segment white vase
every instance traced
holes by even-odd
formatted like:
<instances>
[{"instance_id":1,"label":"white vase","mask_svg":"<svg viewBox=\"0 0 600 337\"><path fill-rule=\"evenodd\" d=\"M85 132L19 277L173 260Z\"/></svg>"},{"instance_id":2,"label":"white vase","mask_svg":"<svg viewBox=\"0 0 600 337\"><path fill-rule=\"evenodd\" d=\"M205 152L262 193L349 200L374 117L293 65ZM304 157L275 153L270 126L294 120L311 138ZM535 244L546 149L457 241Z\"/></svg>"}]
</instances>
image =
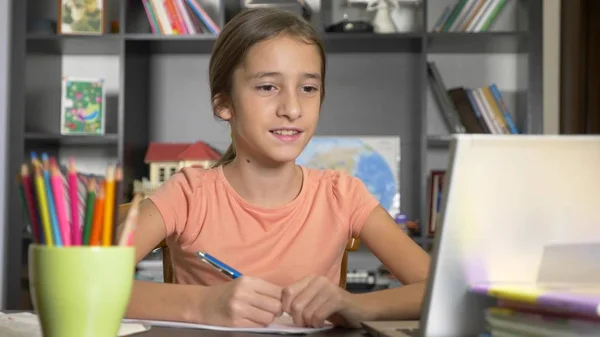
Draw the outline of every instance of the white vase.
<instances>
[{"instance_id":1,"label":"white vase","mask_svg":"<svg viewBox=\"0 0 600 337\"><path fill-rule=\"evenodd\" d=\"M389 0L393 2L392 7L390 14L391 21L392 21L397 32L411 32L419 30L420 16L420 6L421 0Z\"/></svg>"},{"instance_id":2,"label":"white vase","mask_svg":"<svg viewBox=\"0 0 600 337\"><path fill-rule=\"evenodd\" d=\"M371 1L367 7L367 11L375 11L375 14L371 23L372 23L375 33L392 33L396 32L396 28L392 20L390 15L391 7L387 0L380 0L376 1Z\"/></svg>"}]
</instances>

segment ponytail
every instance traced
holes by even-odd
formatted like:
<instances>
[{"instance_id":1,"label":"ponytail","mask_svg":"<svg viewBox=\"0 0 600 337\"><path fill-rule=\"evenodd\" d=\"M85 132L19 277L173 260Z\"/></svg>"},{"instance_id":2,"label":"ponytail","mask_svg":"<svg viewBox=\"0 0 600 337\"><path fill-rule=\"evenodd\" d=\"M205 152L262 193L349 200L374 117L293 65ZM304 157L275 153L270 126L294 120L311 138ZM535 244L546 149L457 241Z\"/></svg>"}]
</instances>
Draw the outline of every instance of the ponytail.
<instances>
[{"instance_id":1,"label":"ponytail","mask_svg":"<svg viewBox=\"0 0 600 337\"><path fill-rule=\"evenodd\" d=\"M213 166L213 168L215 167L222 166L226 165L232 162L236 156L236 153L235 148L233 143L233 141L229 147L228 147L226 151Z\"/></svg>"}]
</instances>

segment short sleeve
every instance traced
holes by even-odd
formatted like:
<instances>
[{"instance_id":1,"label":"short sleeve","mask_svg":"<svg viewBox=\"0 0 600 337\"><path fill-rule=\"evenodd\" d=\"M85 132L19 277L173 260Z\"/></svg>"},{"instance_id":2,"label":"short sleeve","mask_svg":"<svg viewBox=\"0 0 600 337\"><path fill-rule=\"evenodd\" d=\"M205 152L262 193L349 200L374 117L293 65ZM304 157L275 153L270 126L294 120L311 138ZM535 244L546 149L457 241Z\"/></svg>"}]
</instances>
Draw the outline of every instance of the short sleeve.
<instances>
[{"instance_id":1,"label":"short sleeve","mask_svg":"<svg viewBox=\"0 0 600 337\"><path fill-rule=\"evenodd\" d=\"M178 236L182 234L186 226L190 212L190 205L193 205L192 198L194 193L194 189L191 177L185 169L176 173L164 182L152 193L147 197L154 203L162 217L165 224L166 233L167 237L174 235Z\"/></svg>"},{"instance_id":2,"label":"short sleeve","mask_svg":"<svg viewBox=\"0 0 600 337\"><path fill-rule=\"evenodd\" d=\"M380 203L366 187L361 180L344 172L340 172L334 185L336 195L338 199L338 204L343 217L348 221L351 237L358 238L363 227L368 217L377 205Z\"/></svg>"}]
</instances>

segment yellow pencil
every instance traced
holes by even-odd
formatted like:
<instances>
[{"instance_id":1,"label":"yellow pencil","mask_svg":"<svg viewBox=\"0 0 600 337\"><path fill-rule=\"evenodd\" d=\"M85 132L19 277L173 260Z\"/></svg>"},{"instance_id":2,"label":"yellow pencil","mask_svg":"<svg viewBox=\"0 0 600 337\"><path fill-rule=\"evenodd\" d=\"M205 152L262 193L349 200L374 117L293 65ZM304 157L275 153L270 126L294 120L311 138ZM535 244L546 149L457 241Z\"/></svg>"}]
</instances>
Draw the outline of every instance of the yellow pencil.
<instances>
[{"instance_id":1,"label":"yellow pencil","mask_svg":"<svg viewBox=\"0 0 600 337\"><path fill-rule=\"evenodd\" d=\"M39 204L42 223L42 227L44 234L45 244L48 246L54 246L53 236L51 228L51 223L47 200L46 199L46 195L45 186L41 171L41 168L38 162L34 162L35 176L34 178L36 187L37 196Z\"/></svg>"},{"instance_id":2,"label":"yellow pencil","mask_svg":"<svg viewBox=\"0 0 600 337\"><path fill-rule=\"evenodd\" d=\"M113 220L114 204L115 192L114 169L112 166L108 166L107 168L105 180L105 202L103 222L101 246L108 246L112 245L113 233Z\"/></svg>"}]
</instances>

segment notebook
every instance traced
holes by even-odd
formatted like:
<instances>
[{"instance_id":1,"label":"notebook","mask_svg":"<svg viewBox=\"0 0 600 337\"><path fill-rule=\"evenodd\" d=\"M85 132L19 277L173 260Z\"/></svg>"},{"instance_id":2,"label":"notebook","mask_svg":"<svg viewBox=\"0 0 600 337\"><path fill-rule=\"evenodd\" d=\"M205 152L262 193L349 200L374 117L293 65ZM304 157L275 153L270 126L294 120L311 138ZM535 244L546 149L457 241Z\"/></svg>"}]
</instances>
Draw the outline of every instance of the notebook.
<instances>
[{"instance_id":1,"label":"notebook","mask_svg":"<svg viewBox=\"0 0 600 337\"><path fill-rule=\"evenodd\" d=\"M28 312L12 313L7 314L0 312L0 336L5 337L42 337L41 329L37 315ZM122 323L118 335L119 337L128 336L143 332L150 330L150 326L142 324L138 322L133 323Z\"/></svg>"},{"instance_id":2,"label":"notebook","mask_svg":"<svg viewBox=\"0 0 600 337\"><path fill-rule=\"evenodd\" d=\"M268 334L308 334L328 330L333 328L333 324L327 322L326 326L321 328L317 328L299 327L294 324L292 317L287 314L285 314L275 319L275 323L263 328L236 328L220 326L197 324L177 322L167 321L145 320L144 321L127 319L123 322L146 324L154 326L195 329L200 329L220 331L239 332L246 332Z\"/></svg>"},{"instance_id":3,"label":"notebook","mask_svg":"<svg viewBox=\"0 0 600 337\"><path fill-rule=\"evenodd\" d=\"M480 283L471 285L470 291L472 292L497 298L501 300L507 300L529 304L534 304L542 308L554 309L576 314L600 317L600 285L594 285L587 286L577 285L564 285L562 286L554 285L516 283Z\"/></svg>"}]
</instances>

